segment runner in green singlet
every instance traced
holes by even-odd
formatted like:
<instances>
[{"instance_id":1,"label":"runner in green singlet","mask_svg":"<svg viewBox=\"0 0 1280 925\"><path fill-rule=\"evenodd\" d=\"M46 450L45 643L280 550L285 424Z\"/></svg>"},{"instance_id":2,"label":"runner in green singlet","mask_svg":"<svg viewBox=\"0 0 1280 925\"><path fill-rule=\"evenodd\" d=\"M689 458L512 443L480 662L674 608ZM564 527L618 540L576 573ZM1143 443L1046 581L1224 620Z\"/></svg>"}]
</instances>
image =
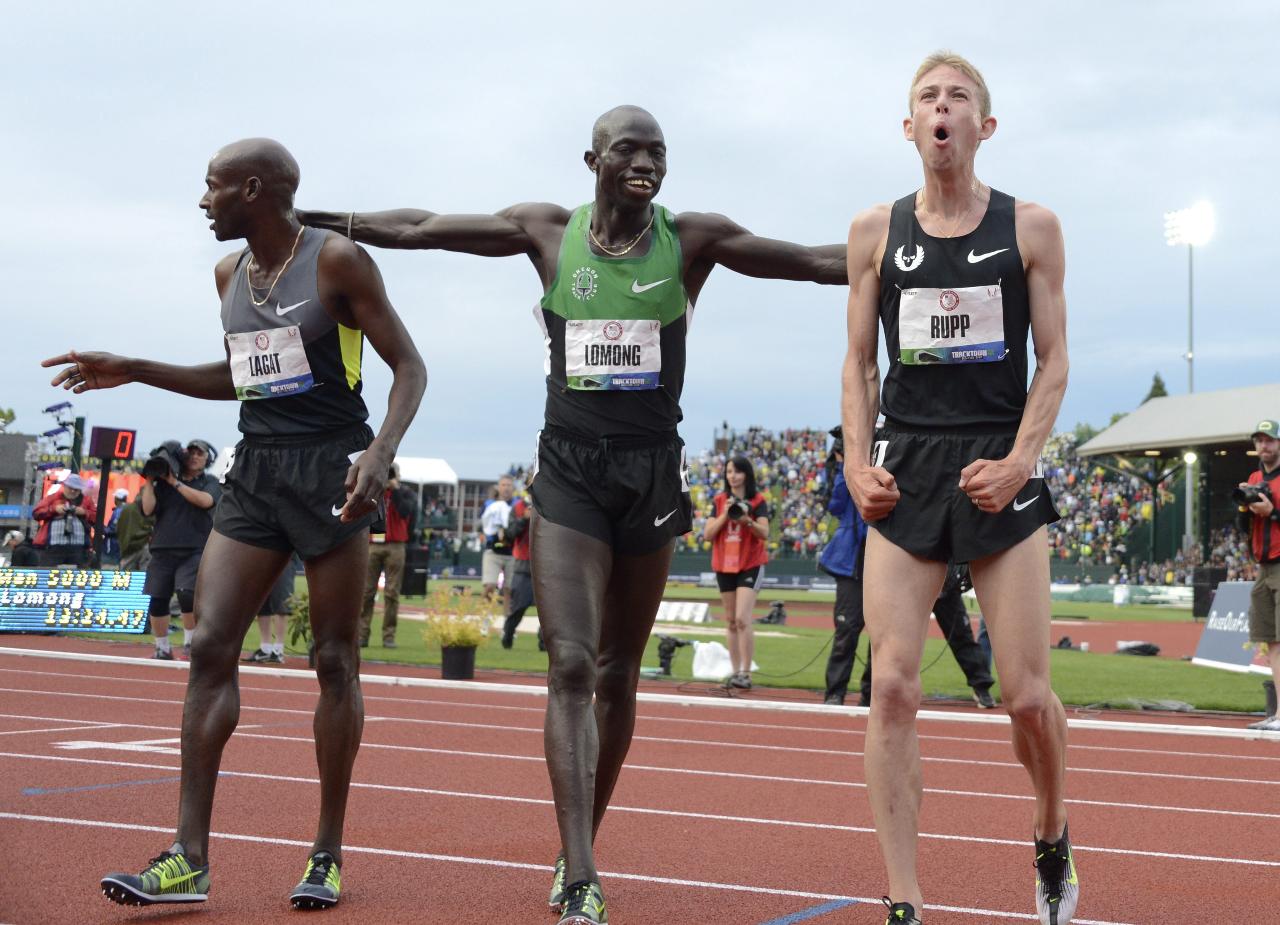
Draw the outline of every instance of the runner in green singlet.
<instances>
[{"instance_id":1,"label":"runner in green singlet","mask_svg":"<svg viewBox=\"0 0 1280 925\"><path fill-rule=\"evenodd\" d=\"M678 426L685 365L685 338L697 295L716 264L750 276L846 285L845 246L809 247L758 237L720 214L671 212L653 202L665 177L667 149L661 129L648 111L623 105L598 118L584 162L595 176L594 201L573 210L546 203L524 203L491 215L443 215L408 209L377 213L300 212L303 223L350 234L357 241L385 247L454 250L485 256L529 255L543 286L540 317L548 349L546 423L540 434L533 492L532 559L535 594L550 656L545 747L562 842L549 903L562 911L561 925L596 925L607 920L592 846L631 741L640 661L663 594L675 538L691 529L691 513Z\"/></svg>"}]
</instances>

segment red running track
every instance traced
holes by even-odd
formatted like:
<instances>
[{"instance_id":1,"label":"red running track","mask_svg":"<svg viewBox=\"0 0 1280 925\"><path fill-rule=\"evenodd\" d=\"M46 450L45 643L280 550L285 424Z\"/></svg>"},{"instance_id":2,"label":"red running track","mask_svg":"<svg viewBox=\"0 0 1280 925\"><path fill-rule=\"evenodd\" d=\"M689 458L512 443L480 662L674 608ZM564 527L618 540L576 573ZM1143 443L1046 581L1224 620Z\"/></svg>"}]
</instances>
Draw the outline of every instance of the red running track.
<instances>
[{"instance_id":1,"label":"red running track","mask_svg":"<svg viewBox=\"0 0 1280 925\"><path fill-rule=\"evenodd\" d=\"M111 870L135 871L170 842L176 812L179 722L186 672L159 664L0 655L0 922L295 921L286 896L302 872L319 802L310 727L316 682L306 674L268 669L243 674L241 727L226 749L213 820L211 897L203 906L137 908L115 907L98 892L98 878ZM852 711L671 699L641 702L636 740L596 848L614 925L672 922L835 925L883 923L882 874L862 779L863 716ZM501 690L365 683L367 724L349 809L343 899L324 919L334 923L555 923L544 900L557 844L542 750L542 695L528 686ZM1221 736L1208 726L1177 735L1115 729L1073 729L1068 760L1069 809L1084 895L1076 922L1185 923L1208 921L1231 910L1231 922L1273 922L1280 853L1274 795L1280 776L1280 741ZM930 924L1033 921L1029 786L1007 743L1007 727L960 715L921 721L925 787L920 854Z\"/></svg>"}]
</instances>

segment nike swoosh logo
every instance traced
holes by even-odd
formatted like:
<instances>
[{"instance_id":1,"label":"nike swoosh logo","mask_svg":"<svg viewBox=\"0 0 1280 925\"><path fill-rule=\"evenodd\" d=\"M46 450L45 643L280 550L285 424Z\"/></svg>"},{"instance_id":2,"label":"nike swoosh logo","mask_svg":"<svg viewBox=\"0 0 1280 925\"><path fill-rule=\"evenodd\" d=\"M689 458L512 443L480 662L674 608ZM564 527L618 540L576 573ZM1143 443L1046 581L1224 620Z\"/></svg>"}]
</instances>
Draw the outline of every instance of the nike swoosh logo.
<instances>
[{"instance_id":1,"label":"nike swoosh logo","mask_svg":"<svg viewBox=\"0 0 1280 925\"><path fill-rule=\"evenodd\" d=\"M1014 511L1021 511L1038 499L1039 495L1038 494L1027 501L1023 502L1014 501L1012 506Z\"/></svg>"},{"instance_id":2,"label":"nike swoosh logo","mask_svg":"<svg viewBox=\"0 0 1280 925\"><path fill-rule=\"evenodd\" d=\"M174 878L169 878L162 871L159 875L161 890L167 890L176 885L195 878L198 873L194 871Z\"/></svg>"},{"instance_id":3,"label":"nike swoosh logo","mask_svg":"<svg viewBox=\"0 0 1280 925\"><path fill-rule=\"evenodd\" d=\"M633 280L631 289L633 293L639 294L663 284L664 283L670 281L671 278L666 278L652 283L641 285L638 280Z\"/></svg>"},{"instance_id":4,"label":"nike swoosh logo","mask_svg":"<svg viewBox=\"0 0 1280 925\"><path fill-rule=\"evenodd\" d=\"M976 264L990 257L1006 252L1010 248L1005 248L978 255L974 253L972 248L968 255L967 259L970 264Z\"/></svg>"},{"instance_id":5,"label":"nike swoosh logo","mask_svg":"<svg viewBox=\"0 0 1280 925\"><path fill-rule=\"evenodd\" d=\"M278 316L282 316L303 305L307 304L311 299L307 299L286 307L282 307L277 304L276 313Z\"/></svg>"},{"instance_id":6,"label":"nike swoosh logo","mask_svg":"<svg viewBox=\"0 0 1280 925\"><path fill-rule=\"evenodd\" d=\"M338 506L336 505L331 508L331 513L336 517L341 516L342 510L344 506Z\"/></svg>"},{"instance_id":7,"label":"nike swoosh logo","mask_svg":"<svg viewBox=\"0 0 1280 925\"><path fill-rule=\"evenodd\" d=\"M673 510L663 517L655 517L654 524L655 527L659 527L674 515L678 510L678 508Z\"/></svg>"}]
</instances>

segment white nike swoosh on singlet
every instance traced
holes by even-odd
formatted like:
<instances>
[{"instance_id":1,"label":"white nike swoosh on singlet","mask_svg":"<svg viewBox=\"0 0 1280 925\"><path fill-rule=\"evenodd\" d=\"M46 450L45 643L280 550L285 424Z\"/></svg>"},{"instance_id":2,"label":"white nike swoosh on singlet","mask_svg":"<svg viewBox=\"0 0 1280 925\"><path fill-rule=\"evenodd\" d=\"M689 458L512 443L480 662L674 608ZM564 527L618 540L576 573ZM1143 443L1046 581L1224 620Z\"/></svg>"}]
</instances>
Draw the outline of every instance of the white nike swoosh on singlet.
<instances>
[{"instance_id":1,"label":"white nike swoosh on singlet","mask_svg":"<svg viewBox=\"0 0 1280 925\"><path fill-rule=\"evenodd\" d=\"M631 289L633 293L639 294L656 287L666 282L670 281L670 277L651 283L641 285L638 280L633 280Z\"/></svg>"},{"instance_id":2,"label":"white nike swoosh on singlet","mask_svg":"<svg viewBox=\"0 0 1280 925\"><path fill-rule=\"evenodd\" d=\"M1006 252L1010 248L1005 248L981 254L975 254L972 249L968 254L967 259L970 264L975 264L993 256Z\"/></svg>"},{"instance_id":3,"label":"white nike swoosh on singlet","mask_svg":"<svg viewBox=\"0 0 1280 925\"><path fill-rule=\"evenodd\" d=\"M677 512L678 508L673 510L663 517L655 517L654 524L655 527L659 527Z\"/></svg>"},{"instance_id":4,"label":"white nike swoosh on singlet","mask_svg":"<svg viewBox=\"0 0 1280 925\"><path fill-rule=\"evenodd\" d=\"M1023 510L1039 498L1039 494L1024 502L1014 501L1012 506L1015 512Z\"/></svg>"},{"instance_id":5,"label":"white nike swoosh on singlet","mask_svg":"<svg viewBox=\"0 0 1280 925\"><path fill-rule=\"evenodd\" d=\"M286 307L282 307L277 304L276 313L278 316L282 316L299 307L308 303L311 299L307 299Z\"/></svg>"}]
</instances>

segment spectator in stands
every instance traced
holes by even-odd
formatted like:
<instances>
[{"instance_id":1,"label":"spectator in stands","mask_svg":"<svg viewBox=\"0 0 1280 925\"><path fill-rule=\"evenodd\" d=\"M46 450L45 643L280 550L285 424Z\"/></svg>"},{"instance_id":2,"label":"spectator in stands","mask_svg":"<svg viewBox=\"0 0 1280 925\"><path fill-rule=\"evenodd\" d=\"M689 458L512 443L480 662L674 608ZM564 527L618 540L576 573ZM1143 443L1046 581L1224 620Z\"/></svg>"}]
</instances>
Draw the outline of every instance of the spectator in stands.
<instances>
[{"instance_id":1,"label":"spectator in stands","mask_svg":"<svg viewBox=\"0 0 1280 925\"><path fill-rule=\"evenodd\" d=\"M867 527L852 501L843 473L843 447L841 426L837 426L830 431L835 440L830 453L827 470L832 482L828 511L838 520L838 528L820 556L819 567L836 580L836 596L833 614L835 631L826 671L825 705L844 705L860 636L865 626L863 607L862 564ZM869 706L871 685L870 662L868 658L861 681L861 706Z\"/></svg>"},{"instance_id":2,"label":"spectator in stands","mask_svg":"<svg viewBox=\"0 0 1280 925\"><path fill-rule=\"evenodd\" d=\"M9 530L4 537L3 543L0 547L0 566L6 567L10 566L14 550L21 544L23 537L22 532L17 530Z\"/></svg>"},{"instance_id":3,"label":"spectator in stands","mask_svg":"<svg viewBox=\"0 0 1280 925\"><path fill-rule=\"evenodd\" d=\"M201 440L191 440L181 455L182 472L180 476L169 469L146 480L139 493L139 505L143 515L155 517L155 526L150 545L152 557L148 565L144 591L150 598L150 612L155 646L154 659L173 660L169 638L170 598L177 593L184 632L183 654L189 658L192 637L195 631L194 595L197 570L213 523L213 512L221 492L221 485L205 471L217 456L211 445Z\"/></svg>"},{"instance_id":4,"label":"spectator in stands","mask_svg":"<svg viewBox=\"0 0 1280 925\"><path fill-rule=\"evenodd\" d=\"M123 506L127 502L128 494L127 489L122 487L116 489L113 494L114 505L110 517L104 527L104 539L103 560L116 563L120 562L121 554L118 539L118 522Z\"/></svg>"},{"instance_id":5,"label":"spectator in stands","mask_svg":"<svg viewBox=\"0 0 1280 925\"><path fill-rule=\"evenodd\" d=\"M1265 648L1275 684L1280 685L1280 507L1276 506L1280 498L1280 421L1265 420L1258 423L1251 437L1260 465L1240 487L1244 494L1240 515L1241 527L1247 527L1253 555L1259 566L1251 594L1249 615L1250 641ZM1280 732L1280 715L1273 714L1249 728Z\"/></svg>"},{"instance_id":6,"label":"spectator in stands","mask_svg":"<svg viewBox=\"0 0 1280 925\"><path fill-rule=\"evenodd\" d=\"M406 546L415 510L414 491L400 484L398 467L393 463L388 472L388 478L383 494L383 521L372 526L369 537L370 544L363 604L360 620L359 643L362 648L369 645L374 604L380 578L384 579L383 596L382 645L386 648L396 648L396 632L398 621L398 607L406 560Z\"/></svg>"},{"instance_id":7,"label":"spectator in stands","mask_svg":"<svg viewBox=\"0 0 1280 925\"><path fill-rule=\"evenodd\" d=\"M85 483L78 474L71 473L60 483L59 487L44 497L33 509L32 516L40 525L34 544L41 549L41 563L45 567L67 564L83 567L88 559L92 528L96 515L96 503L84 493Z\"/></svg>"},{"instance_id":8,"label":"spectator in stands","mask_svg":"<svg viewBox=\"0 0 1280 925\"><path fill-rule=\"evenodd\" d=\"M753 611L768 556L766 541L769 535L769 505L758 489L754 469L746 456L735 456L726 464L723 490L716 495L704 531L704 538L712 544L712 567L715 572L728 628L727 638L732 671L727 686L749 690L752 684L750 675L754 650Z\"/></svg>"},{"instance_id":9,"label":"spectator in stands","mask_svg":"<svg viewBox=\"0 0 1280 925\"><path fill-rule=\"evenodd\" d=\"M149 544L154 527L154 518L142 513L139 493L134 499L117 508L119 515L116 519L117 540L120 548L120 571L145 571L149 564L151 556Z\"/></svg>"}]
</instances>

